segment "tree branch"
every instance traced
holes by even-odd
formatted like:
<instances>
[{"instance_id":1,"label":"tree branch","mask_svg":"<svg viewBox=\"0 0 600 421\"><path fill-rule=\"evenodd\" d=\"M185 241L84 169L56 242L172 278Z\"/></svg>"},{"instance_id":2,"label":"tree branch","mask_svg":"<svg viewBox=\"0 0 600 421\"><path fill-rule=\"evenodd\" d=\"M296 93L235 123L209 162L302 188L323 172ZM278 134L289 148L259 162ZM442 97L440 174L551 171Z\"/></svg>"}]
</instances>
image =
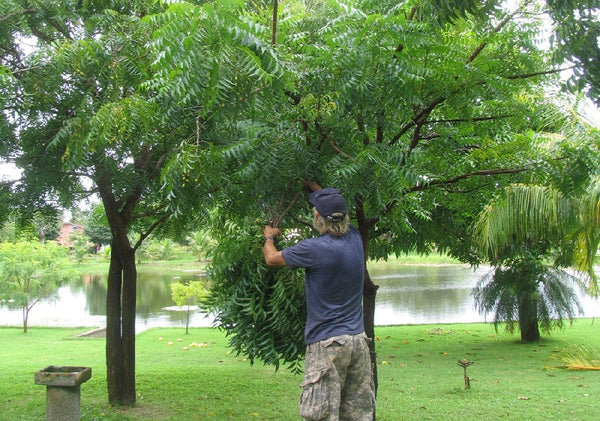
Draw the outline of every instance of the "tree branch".
<instances>
[{"instance_id":1,"label":"tree branch","mask_svg":"<svg viewBox=\"0 0 600 421\"><path fill-rule=\"evenodd\" d=\"M411 122L405 125L392 139L388 144L390 147L394 144L409 130L416 125L423 124L425 119L433 110L436 106L445 101L446 97L441 97L432 101L427 107L423 109L413 118Z\"/></svg>"},{"instance_id":2,"label":"tree branch","mask_svg":"<svg viewBox=\"0 0 600 421\"><path fill-rule=\"evenodd\" d=\"M475 171L475 172L463 174L453 178L445 180L433 180L427 183L422 184L414 186L407 191L412 192L422 191L434 186L440 186L453 184L466 179L479 176L484 176L506 174L512 174L519 173L530 170L531 168L516 168L511 169L495 169Z\"/></svg>"},{"instance_id":3,"label":"tree branch","mask_svg":"<svg viewBox=\"0 0 600 421\"><path fill-rule=\"evenodd\" d=\"M273 46L276 45L277 22L278 14L278 0L274 0L273 3L272 33L272 39L271 41Z\"/></svg>"},{"instance_id":4,"label":"tree branch","mask_svg":"<svg viewBox=\"0 0 600 421\"><path fill-rule=\"evenodd\" d=\"M146 238L161 224L165 221L171 216L171 212L166 212L162 217L154 222L148 229L144 234L144 232L140 233L140 237L134 246L133 249L134 252L138 249Z\"/></svg>"},{"instance_id":5,"label":"tree branch","mask_svg":"<svg viewBox=\"0 0 600 421\"><path fill-rule=\"evenodd\" d=\"M388 145L392 146L409 130L415 126L425 124L425 120L434 109L438 105L445 101L448 97L438 97L431 102L428 106L418 111L416 116L397 133L388 144ZM492 33L496 34L501 31L512 18L517 15L528 2L525 2L522 6L518 8L513 12L509 14L493 29ZM487 46L488 42L484 41L475 49L466 61L466 64L471 63L483 50ZM407 156L411 154L410 153L418 144L418 140L415 144L413 137ZM460 91L458 89L453 92Z\"/></svg>"},{"instance_id":6,"label":"tree branch","mask_svg":"<svg viewBox=\"0 0 600 421\"><path fill-rule=\"evenodd\" d=\"M530 168L505 168L499 169L482 170L464 174L445 180L433 180L427 183L417 185L405 190L405 194L426 190L432 187L451 185L463 180L475 177L488 176L492 175L513 174L530 170ZM375 217L371 220L375 223L382 217L388 214L394 208L398 200L394 200L389 203L379 217Z\"/></svg>"},{"instance_id":7,"label":"tree branch","mask_svg":"<svg viewBox=\"0 0 600 421\"><path fill-rule=\"evenodd\" d=\"M552 69L545 71L536 72L517 75L507 76L505 76L505 78L510 80L523 79L531 78L533 77L545 75L560 73L566 70L570 70L575 68L578 66L569 66L571 67L564 68Z\"/></svg>"},{"instance_id":8,"label":"tree branch","mask_svg":"<svg viewBox=\"0 0 600 421\"><path fill-rule=\"evenodd\" d=\"M467 118L448 119L432 120L428 120L425 124L448 123L464 122L475 121L489 121L502 119L507 118L512 116L510 115L502 115L498 116L491 116L485 117Z\"/></svg>"},{"instance_id":9,"label":"tree branch","mask_svg":"<svg viewBox=\"0 0 600 421\"><path fill-rule=\"evenodd\" d=\"M12 17L17 16L23 14L29 14L34 13L38 10L34 9L26 9L28 8L20 10L15 10L2 16L0 16L0 24L7 20L11 19Z\"/></svg>"},{"instance_id":10,"label":"tree branch","mask_svg":"<svg viewBox=\"0 0 600 421\"><path fill-rule=\"evenodd\" d=\"M525 2L522 6L518 8L514 11L506 16L503 20L499 22L497 26L493 29L492 33L496 34L500 32L512 19L516 15L521 12L522 8L530 2ZM483 41L473 52L469 58L467 59L466 63L469 64L479 55L488 44L488 41Z\"/></svg>"}]
</instances>

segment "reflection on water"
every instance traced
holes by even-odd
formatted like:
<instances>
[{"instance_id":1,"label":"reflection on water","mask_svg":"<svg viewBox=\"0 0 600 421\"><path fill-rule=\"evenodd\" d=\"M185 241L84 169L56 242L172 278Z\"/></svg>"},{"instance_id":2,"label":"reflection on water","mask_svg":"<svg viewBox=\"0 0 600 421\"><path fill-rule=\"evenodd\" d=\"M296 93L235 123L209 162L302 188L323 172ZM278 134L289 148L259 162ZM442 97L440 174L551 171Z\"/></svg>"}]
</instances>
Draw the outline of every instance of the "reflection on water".
<instances>
[{"instance_id":1,"label":"reflection on water","mask_svg":"<svg viewBox=\"0 0 600 421\"><path fill-rule=\"evenodd\" d=\"M469 322L484 321L484 316L478 314L473 305L473 300L470 294L473 287L480 278L487 272L489 268L480 268L475 271L467 266L451 265L436 266L428 265L426 266L396 266L370 269L370 273L373 280L379 286L376 303L375 320L375 325Z\"/></svg>"},{"instance_id":2,"label":"reflection on water","mask_svg":"<svg viewBox=\"0 0 600 421\"><path fill-rule=\"evenodd\" d=\"M57 301L43 301L35 305L29 314L29 326L93 326L104 327L106 323L106 275L85 275L78 281L59 289ZM150 327L185 326L186 316L185 311L176 311L162 310L166 307L174 306L171 296L170 283L178 281L184 282L201 279L201 273L171 270L167 272L148 271L140 270L138 274L137 293L136 328L138 332ZM0 305L0 325L22 326L22 316L21 309L10 305ZM190 326L203 327L211 325L211 319L204 313L200 311L190 313Z\"/></svg>"},{"instance_id":3,"label":"reflection on water","mask_svg":"<svg viewBox=\"0 0 600 421\"><path fill-rule=\"evenodd\" d=\"M487 320L475 310L471 291L475 284L490 269L486 267L475 270L467 266L457 265L438 266L432 265L374 265L368 269L372 278L379 287L376 300L375 325L450 323L478 322ZM85 275L76 283L61 288L56 302L43 301L35 305L30 313L29 326L105 326L106 275ZM200 273L172 270L167 272L147 271L141 269L138 275L136 328L138 332L150 327L185 326L186 312L163 310L174 305L171 296L170 283L202 279ZM5 303L0 306L0 325L22 326L22 310ZM213 318L201 311L191 312L190 327L202 327L211 326ZM600 306L597 300L586 297L581 299L587 317L600 316Z\"/></svg>"},{"instance_id":4,"label":"reflection on water","mask_svg":"<svg viewBox=\"0 0 600 421\"><path fill-rule=\"evenodd\" d=\"M447 265L405 266L380 265L368 269L374 283L380 286L377 294L375 314L375 325L455 323L482 322L493 320L493 315L482 315L477 312L471 292L479 279L489 272L490 267L471 268L465 265ZM585 313L575 317L600 317L600 301L580 293L579 298Z\"/></svg>"}]
</instances>

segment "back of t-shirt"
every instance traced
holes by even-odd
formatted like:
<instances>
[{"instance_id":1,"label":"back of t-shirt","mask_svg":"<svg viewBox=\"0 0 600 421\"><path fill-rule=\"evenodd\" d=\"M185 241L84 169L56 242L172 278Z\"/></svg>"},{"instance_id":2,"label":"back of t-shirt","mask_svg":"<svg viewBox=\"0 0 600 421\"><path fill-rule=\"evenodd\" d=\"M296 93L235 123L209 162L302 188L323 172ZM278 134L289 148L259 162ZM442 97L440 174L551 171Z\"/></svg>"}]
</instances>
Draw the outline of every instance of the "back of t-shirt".
<instances>
[{"instance_id":1,"label":"back of t-shirt","mask_svg":"<svg viewBox=\"0 0 600 421\"><path fill-rule=\"evenodd\" d=\"M307 321L305 331L305 342L309 344L335 336L346 334L358 334L364 330L362 303L364 268L364 260L362 242L358 231L353 225L345 236L335 237L327 234L319 237L305 240L282 251L286 265L293 269L301 267L305 268L305 280L307 315Z\"/></svg>"}]
</instances>

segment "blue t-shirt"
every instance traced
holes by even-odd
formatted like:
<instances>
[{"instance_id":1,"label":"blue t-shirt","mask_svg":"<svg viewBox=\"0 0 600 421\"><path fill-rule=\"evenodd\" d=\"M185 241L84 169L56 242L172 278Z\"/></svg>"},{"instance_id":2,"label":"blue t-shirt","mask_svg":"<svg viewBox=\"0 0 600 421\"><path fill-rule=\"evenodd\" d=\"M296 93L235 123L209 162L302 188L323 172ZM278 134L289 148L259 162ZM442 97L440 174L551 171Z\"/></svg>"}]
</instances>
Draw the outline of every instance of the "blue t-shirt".
<instances>
[{"instance_id":1,"label":"blue t-shirt","mask_svg":"<svg viewBox=\"0 0 600 421\"><path fill-rule=\"evenodd\" d=\"M287 266L293 269L305 267L305 280L307 319L305 330L305 343L309 344L335 336L349 334L357 334L364 331L362 304L364 267L364 260L362 242L358 231L352 224L348 233L340 238L328 234L302 241L295 245L283 250L282 254Z\"/></svg>"}]
</instances>

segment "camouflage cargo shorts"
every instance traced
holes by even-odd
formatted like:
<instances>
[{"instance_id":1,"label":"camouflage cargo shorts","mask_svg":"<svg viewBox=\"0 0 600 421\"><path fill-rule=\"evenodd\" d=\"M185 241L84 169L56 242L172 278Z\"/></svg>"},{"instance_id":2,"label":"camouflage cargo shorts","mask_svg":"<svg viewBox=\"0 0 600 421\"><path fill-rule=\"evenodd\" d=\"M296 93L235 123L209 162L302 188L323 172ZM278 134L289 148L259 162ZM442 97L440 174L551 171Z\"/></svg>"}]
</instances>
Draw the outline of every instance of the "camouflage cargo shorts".
<instances>
[{"instance_id":1,"label":"camouflage cargo shorts","mask_svg":"<svg viewBox=\"0 0 600 421\"><path fill-rule=\"evenodd\" d=\"M307 346L306 355L304 380L301 385L302 389L300 400L300 415L307 420L325 420L372 421L375 407L375 396L370 357L366 335L362 333L357 335L348 335L336 336Z\"/></svg>"}]
</instances>

